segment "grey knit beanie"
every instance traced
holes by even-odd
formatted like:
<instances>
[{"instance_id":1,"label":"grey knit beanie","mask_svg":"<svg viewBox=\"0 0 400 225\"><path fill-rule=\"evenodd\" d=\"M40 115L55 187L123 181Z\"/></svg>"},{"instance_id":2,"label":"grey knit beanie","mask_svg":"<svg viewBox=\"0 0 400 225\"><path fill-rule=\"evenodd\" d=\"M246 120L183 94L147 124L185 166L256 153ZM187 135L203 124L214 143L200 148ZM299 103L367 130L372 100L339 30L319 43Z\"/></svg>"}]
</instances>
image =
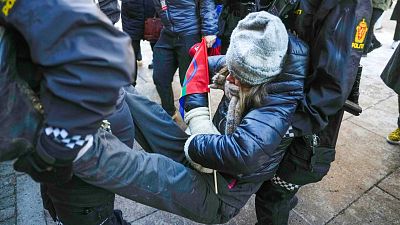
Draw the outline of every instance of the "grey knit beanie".
<instances>
[{"instance_id":1,"label":"grey knit beanie","mask_svg":"<svg viewBox=\"0 0 400 225\"><path fill-rule=\"evenodd\" d=\"M251 85L256 85L268 82L280 73L282 69L283 60L286 54L288 43L288 35L285 27L279 18L264 11L249 14L242 20L238 23L237 27L233 30L229 47L226 54L226 60L229 71L231 71L233 76L242 82Z\"/></svg>"}]
</instances>

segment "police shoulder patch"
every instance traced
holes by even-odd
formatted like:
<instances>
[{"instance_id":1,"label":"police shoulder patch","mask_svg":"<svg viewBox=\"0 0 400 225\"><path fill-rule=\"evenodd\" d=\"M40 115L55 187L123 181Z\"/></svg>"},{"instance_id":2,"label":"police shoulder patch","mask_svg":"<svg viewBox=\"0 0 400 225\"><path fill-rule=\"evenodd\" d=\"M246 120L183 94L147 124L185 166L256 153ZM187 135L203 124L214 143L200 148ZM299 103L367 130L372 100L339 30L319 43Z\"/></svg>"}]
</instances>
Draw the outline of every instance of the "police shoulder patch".
<instances>
[{"instance_id":1,"label":"police shoulder patch","mask_svg":"<svg viewBox=\"0 0 400 225\"><path fill-rule=\"evenodd\" d=\"M1 12L4 16L8 16L10 11L13 7L16 1L17 0L0 0L0 4Z\"/></svg>"},{"instance_id":2,"label":"police shoulder patch","mask_svg":"<svg viewBox=\"0 0 400 225\"><path fill-rule=\"evenodd\" d=\"M367 34L369 27L368 29L368 25L366 22L364 17L362 20L363 21L360 21L356 28L355 36L354 40L352 44L352 48L356 49L360 49L360 50L364 49L365 43L366 34Z\"/></svg>"}]
</instances>

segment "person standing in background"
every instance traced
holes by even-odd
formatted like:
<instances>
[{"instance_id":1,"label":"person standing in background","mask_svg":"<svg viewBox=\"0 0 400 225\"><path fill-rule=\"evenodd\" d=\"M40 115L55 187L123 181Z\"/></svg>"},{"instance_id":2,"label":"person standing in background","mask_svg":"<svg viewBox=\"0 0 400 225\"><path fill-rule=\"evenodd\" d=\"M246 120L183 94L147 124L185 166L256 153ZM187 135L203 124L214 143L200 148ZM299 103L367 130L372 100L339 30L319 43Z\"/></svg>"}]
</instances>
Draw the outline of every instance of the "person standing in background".
<instances>
[{"instance_id":1,"label":"person standing in background","mask_svg":"<svg viewBox=\"0 0 400 225\"><path fill-rule=\"evenodd\" d=\"M382 46L381 42L379 42L374 34L374 28L375 24L382 15L384 11L385 11L389 8L391 1L392 0L372 0L372 4L373 8L372 15L370 23L370 27L369 27L366 39L365 48L363 54L364 58L369 53L376 49L381 47Z\"/></svg>"},{"instance_id":2,"label":"person standing in background","mask_svg":"<svg viewBox=\"0 0 400 225\"><path fill-rule=\"evenodd\" d=\"M179 69L180 84L183 84L186 71L191 61L189 50L192 46L200 41L202 37L205 37L207 44L209 48L213 45L216 39L216 35L218 31L214 0L154 0L155 6L164 27L161 32L160 37L154 48L154 63L153 80L161 100L161 105L168 114L175 119L177 115L174 103L174 98L172 88L173 77L178 67Z\"/></svg>"},{"instance_id":3,"label":"person standing in background","mask_svg":"<svg viewBox=\"0 0 400 225\"><path fill-rule=\"evenodd\" d=\"M136 86L137 74L137 69L138 63L141 64L142 58L140 42L143 38L145 19L153 17L157 14L156 13L153 1L151 0L122 0L121 11L122 27L123 31L127 33L131 37L132 41L132 45L136 58L136 75L133 79L133 85ZM157 40L150 42L152 51ZM153 69L152 62L149 66L149 69Z\"/></svg>"},{"instance_id":4,"label":"person standing in background","mask_svg":"<svg viewBox=\"0 0 400 225\"><path fill-rule=\"evenodd\" d=\"M397 47L400 42L400 5L398 0L397 2L393 10L393 11L392 15L390 19L396 21L396 26L394 35L393 40L393 44L392 42L391 48L394 49Z\"/></svg>"},{"instance_id":5,"label":"person standing in background","mask_svg":"<svg viewBox=\"0 0 400 225\"><path fill-rule=\"evenodd\" d=\"M391 58L388 62L386 66L381 75L381 77L385 84L392 89L398 94L398 106L399 114L397 122L397 128L389 134L386 138L387 142L394 145L400 145L400 94L399 96L400 90L400 56L400 48L398 45L397 47Z\"/></svg>"}]
</instances>

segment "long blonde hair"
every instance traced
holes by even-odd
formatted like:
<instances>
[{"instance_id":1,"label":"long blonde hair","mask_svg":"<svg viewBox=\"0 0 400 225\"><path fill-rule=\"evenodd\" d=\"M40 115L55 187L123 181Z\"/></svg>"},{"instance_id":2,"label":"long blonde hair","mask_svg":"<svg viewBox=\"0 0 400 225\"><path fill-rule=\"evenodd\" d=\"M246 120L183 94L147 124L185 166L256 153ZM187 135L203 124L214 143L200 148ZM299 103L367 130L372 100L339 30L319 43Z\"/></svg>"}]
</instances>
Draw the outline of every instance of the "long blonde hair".
<instances>
[{"instance_id":1,"label":"long blonde hair","mask_svg":"<svg viewBox=\"0 0 400 225\"><path fill-rule=\"evenodd\" d=\"M248 86L245 84L241 84L240 88L239 89L239 104L240 110L243 114L253 108L257 108L262 106L264 99L267 94L267 85L266 83L254 86Z\"/></svg>"}]
</instances>

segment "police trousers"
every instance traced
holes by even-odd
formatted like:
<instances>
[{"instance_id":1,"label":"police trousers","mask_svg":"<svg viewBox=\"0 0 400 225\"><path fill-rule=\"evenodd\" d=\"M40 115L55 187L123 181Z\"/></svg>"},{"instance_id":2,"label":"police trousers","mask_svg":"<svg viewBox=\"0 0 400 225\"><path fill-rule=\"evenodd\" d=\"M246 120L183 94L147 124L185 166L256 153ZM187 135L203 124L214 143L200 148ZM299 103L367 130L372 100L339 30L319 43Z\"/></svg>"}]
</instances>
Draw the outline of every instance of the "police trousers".
<instances>
[{"instance_id":1,"label":"police trousers","mask_svg":"<svg viewBox=\"0 0 400 225\"><path fill-rule=\"evenodd\" d=\"M64 225L100 225L123 225L122 216L114 213L114 204L115 194L102 188L96 187L85 182L76 176L73 176L71 180L66 183L61 185L53 184L41 184L41 191L44 208L48 210L50 214L55 221L59 221ZM128 106L124 101L122 104L118 105L115 112L106 119L111 123L111 130L116 137L128 148L133 148L134 128L133 122L130 116ZM116 216L121 217L116 219Z\"/></svg>"},{"instance_id":2,"label":"police trousers","mask_svg":"<svg viewBox=\"0 0 400 225\"><path fill-rule=\"evenodd\" d=\"M95 136L93 148L86 152L82 157L75 161L73 168L76 175L86 182L113 192L131 200L185 217L192 220L203 223L224 223L235 216L246 203L252 194L256 192L262 183L238 182L235 187L230 189L228 185L231 181L229 177L219 173L217 174L218 186L218 194L215 193L213 175L200 173L190 167L184 155L183 147L188 137L162 108L157 104L140 95L131 87L127 92L126 101L129 106L135 126L136 140L143 146L146 151L128 148L109 132L101 130Z\"/></svg>"},{"instance_id":3,"label":"police trousers","mask_svg":"<svg viewBox=\"0 0 400 225\"><path fill-rule=\"evenodd\" d=\"M340 110L337 114L329 118L329 122L326 128L317 134L294 138L279 166L276 176L271 180L264 182L256 194L256 198L255 202L256 212L258 222L257 225L285 225L288 223L289 213L291 209L290 201L298 191L301 186L320 181L329 171L331 163L335 158L335 148L339 130L344 111Z\"/></svg>"}]
</instances>

